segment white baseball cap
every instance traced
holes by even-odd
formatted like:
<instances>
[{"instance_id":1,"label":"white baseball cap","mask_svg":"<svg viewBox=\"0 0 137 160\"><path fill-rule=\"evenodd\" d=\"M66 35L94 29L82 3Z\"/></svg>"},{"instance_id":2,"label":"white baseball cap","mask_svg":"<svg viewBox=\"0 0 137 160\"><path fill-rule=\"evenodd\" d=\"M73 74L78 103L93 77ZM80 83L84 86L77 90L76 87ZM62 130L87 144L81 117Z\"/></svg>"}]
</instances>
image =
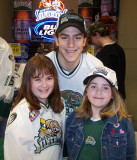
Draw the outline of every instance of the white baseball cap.
<instances>
[{"instance_id":1,"label":"white baseball cap","mask_svg":"<svg viewBox=\"0 0 137 160\"><path fill-rule=\"evenodd\" d=\"M115 71L114 71L111 69L107 67L104 66L102 67L103 66L99 67L101 66L93 68L86 78L85 78L83 82L85 86L86 84L87 86L88 82L92 79L90 78L99 77L97 76L105 78L110 84L112 86L116 88L117 89L118 89L117 80Z\"/></svg>"}]
</instances>

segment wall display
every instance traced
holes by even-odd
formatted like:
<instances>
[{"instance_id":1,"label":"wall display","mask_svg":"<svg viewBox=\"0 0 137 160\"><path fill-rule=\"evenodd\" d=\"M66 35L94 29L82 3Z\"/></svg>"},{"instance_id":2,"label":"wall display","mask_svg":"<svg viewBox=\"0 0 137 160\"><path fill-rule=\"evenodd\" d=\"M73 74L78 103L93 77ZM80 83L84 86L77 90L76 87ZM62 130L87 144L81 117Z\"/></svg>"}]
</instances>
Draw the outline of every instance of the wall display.
<instances>
[{"instance_id":1,"label":"wall display","mask_svg":"<svg viewBox=\"0 0 137 160\"><path fill-rule=\"evenodd\" d=\"M78 13L84 17L86 25L86 29L88 30L88 29L91 24L91 23L96 22L100 20L100 7L101 3L100 0L95 0L97 1L93 0L79 0Z\"/></svg>"},{"instance_id":2,"label":"wall display","mask_svg":"<svg viewBox=\"0 0 137 160\"><path fill-rule=\"evenodd\" d=\"M32 10L32 0L13 0L13 4L14 10Z\"/></svg>"},{"instance_id":3,"label":"wall display","mask_svg":"<svg viewBox=\"0 0 137 160\"><path fill-rule=\"evenodd\" d=\"M29 43L31 38L31 13L30 11L22 10L17 10L19 11L14 11L14 41L18 43Z\"/></svg>"},{"instance_id":4,"label":"wall display","mask_svg":"<svg viewBox=\"0 0 137 160\"><path fill-rule=\"evenodd\" d=\"M85 20L86 26L87 31L89 27L93 22L97 22L100 21L104 23L108 26L108 30L110 31L110 35L113 41L117 42L117 29L118 25L119 7L119 0L79 0L78 3L78 10L79 14L83 16ZM91 41L90 39L88 40L89 46L89 51L90 53L95 55L98 51L99 49L92 45L91 46Z\"/></svg>"},{"instance_id":5,"label":"wall display","mask_svg":"<svg viewBox=\"0 0 137 160\"><path fill-rule=\"evenodd\" d=\"M30 43L10 43L9 45L11 46L15 59L16 63L26 63L28 61L28 57L30 48Z\"/></svg>"},{"instance_id":6,"label":"wall display","mask_svg":"<svg viewBox=\"0 0 137 160\"><path fill-rule=\"evenodd\" d=\"M30 46L31 36L31 28L32 6L32 0L13 0L13 10L14 14L13 21L13 42L15 43L10 44L12 48L15 58L16 63L26 63L28 59L29 50Z\"/></svg>"},{"instance_id":7,"label":"wall display","mask_svg":"<svg viewBox=\"0 0 137 160\"><path fill-rule=\"evenodd\" d=\"M37 6L38 8L34 10L33 11L32 16L33 14L32 29L32 34L31 41L34 42L53 42L54 40L53 34L55 33L57 20L61 14L66 13L67 11L67 9L65 9L65 6L63 2L59 0L41 0L40 2L39 0L39 5Z\"/></svg>"},{"instance_id":8,"label":"wall display","mask_svg":"<svg viewBox=\"0 0 137 160\"><path fill-rule=\"evenodd\" d=\"M110 24L117 22L117 19L119 15L119 0L101 0L101 21L104 23L108 23L106 24L112 23Z\"/></svg>"}]
</instances>

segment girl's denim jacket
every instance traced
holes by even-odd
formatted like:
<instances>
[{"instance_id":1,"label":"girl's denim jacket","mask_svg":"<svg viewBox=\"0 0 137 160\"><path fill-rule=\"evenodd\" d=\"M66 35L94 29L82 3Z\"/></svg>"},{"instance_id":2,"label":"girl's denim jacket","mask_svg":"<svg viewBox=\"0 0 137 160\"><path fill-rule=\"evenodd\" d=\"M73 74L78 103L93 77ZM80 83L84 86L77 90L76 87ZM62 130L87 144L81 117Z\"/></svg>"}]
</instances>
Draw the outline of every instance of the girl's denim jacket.
<instances>
[{"instance_id":1,"label":"girl's denim jacket","mask_svg":"<svg viewBox=\"0 0 137 160\"><path fill-rule=\"evenodd\" d=\"M121 121L119 123L118 119L118 115L114 115L116 116L106 118L108 119L102 131L101 142L101 154L102 160L136 160L136 149L135 134L133 125L132 121L123 117ZM66 142L68 153L68 160L77 160L78 155L83 141L84 139L84 135L83 131L84 127L84 120L79 118L75 118L75 112L74 112L68 117L66 125Z\"/></svg>"}]
</instances>

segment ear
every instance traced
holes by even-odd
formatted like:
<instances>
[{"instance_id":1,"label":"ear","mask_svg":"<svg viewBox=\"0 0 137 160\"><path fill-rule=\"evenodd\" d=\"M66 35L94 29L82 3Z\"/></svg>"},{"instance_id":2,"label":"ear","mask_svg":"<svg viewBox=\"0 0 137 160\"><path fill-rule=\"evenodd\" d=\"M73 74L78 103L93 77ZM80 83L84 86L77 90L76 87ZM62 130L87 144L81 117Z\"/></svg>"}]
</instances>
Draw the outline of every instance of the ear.
<instances>
[{"instance_id":1,"label":"ear","mask_svg":"<svg viewBox=\"0 0 137 160\"><path fill-rule=\"evenodd\" d=\"M83 41L83 46L87 45L86 44L87 38L85 37Z\"/></svg>"},{"instance_id":2,"label":"ear","mask_svg":"<svg viewBox=\"0 0 137 160\"><path fill-rule=\"evenodd\" d=\"M97 31L96 33L96 36L99 37L100 37L100 35Z\"/></svg>"}]
</instances>

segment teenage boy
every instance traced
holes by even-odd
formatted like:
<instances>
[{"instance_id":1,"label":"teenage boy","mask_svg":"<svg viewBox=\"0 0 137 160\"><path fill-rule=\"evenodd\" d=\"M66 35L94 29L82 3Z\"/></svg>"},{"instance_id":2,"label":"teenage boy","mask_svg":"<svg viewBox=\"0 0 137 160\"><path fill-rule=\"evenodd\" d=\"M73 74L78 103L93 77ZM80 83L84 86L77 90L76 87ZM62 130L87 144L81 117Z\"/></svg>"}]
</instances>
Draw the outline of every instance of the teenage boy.
<instances>
[{"instance_id":1,"label":"teenage boy","mask_svg":"<svg viewBox=\"0 0 137 160\"><path fill-rule=\"evenodd\" d=\"M87 37L84 20L83 17L77 14L73 13L65 13L67 14L62 14L59 18L57 24L57 29L55 33L55 44L54 51L46 55L51 58L55 65L58 72L59 83L60 87L61 94L65 101L66 105L66 115L68 116L73 110L75 108L79 107L81 103L84 89L83 82L84 79L88 74L91 70L93 68L96 66L103 66L102 62L92 55L86 52L88 48L86 43Z\"/></svg>"}]
</instances>

